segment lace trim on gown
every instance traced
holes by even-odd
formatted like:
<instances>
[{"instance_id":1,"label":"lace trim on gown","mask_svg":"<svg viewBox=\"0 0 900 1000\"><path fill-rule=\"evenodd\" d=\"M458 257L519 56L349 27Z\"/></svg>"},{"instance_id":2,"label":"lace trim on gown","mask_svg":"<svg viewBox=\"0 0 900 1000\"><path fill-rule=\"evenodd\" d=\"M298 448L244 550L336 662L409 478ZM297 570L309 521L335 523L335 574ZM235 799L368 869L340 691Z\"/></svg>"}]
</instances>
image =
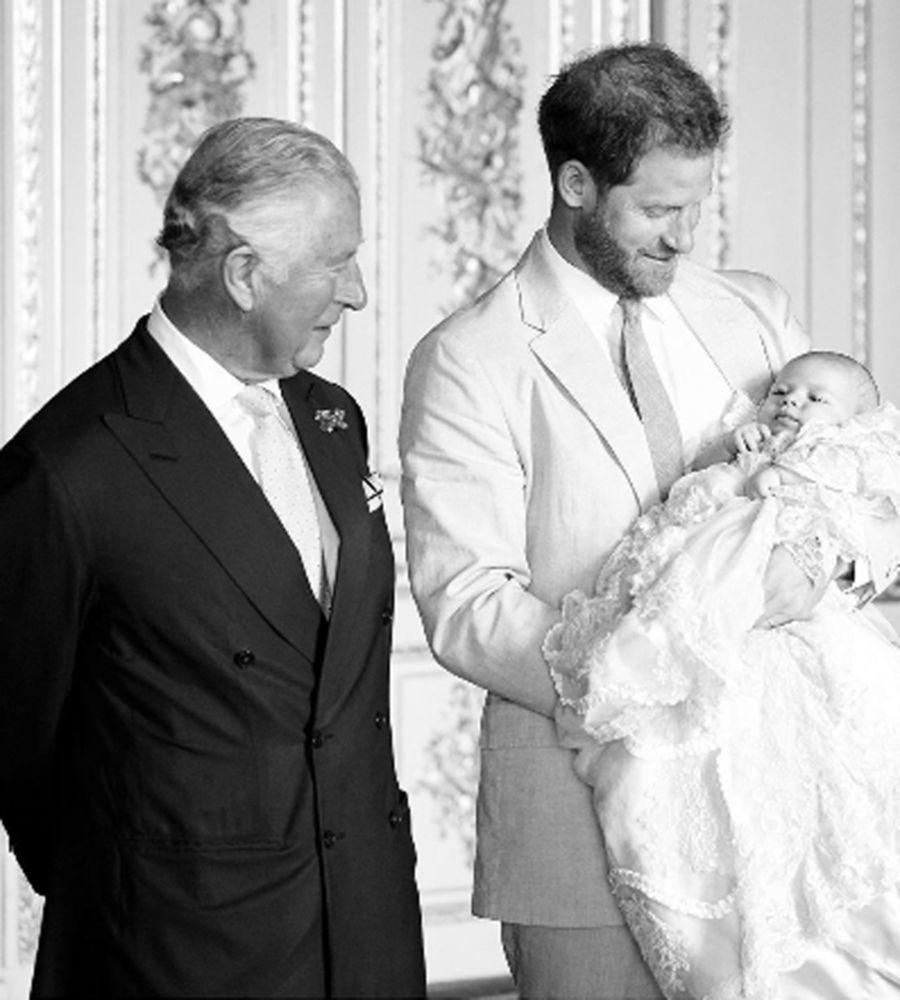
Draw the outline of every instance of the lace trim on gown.
<instances>
[{"instance_id":1,"label":"lace trim on gown","mask_svg":"<svg viewBox=\"0 0 900 1000\"><path fill-rule=\"evenodd\" d=\"M863 554L860 519L900 512L900 419L893 408L881 408L848 428L813 428L776 459L804 476L822 475L823 481L784 488L776 498L753 502L740 494L744 474L733 466L715 466L679 480L666 503L641 516L607 561L592 595L576 592L564 599L562 621L548 633L543 648L561 703L574 711L593 743L578 771L590 781L607 848L614 894L666 996L716 999L776 996L778 975L803 965L814 947L845 939L856 914L900 883L900 650L834 587L813 620L774 630L753 630L762 608L762 575L774 544L789 544L812 579L820 578L838 554L849 560ZM713 926L726 926L740 914L740 925L718 950L737 970L709 973L710 948L697 944Z\"/></svg>"}]
</instances>

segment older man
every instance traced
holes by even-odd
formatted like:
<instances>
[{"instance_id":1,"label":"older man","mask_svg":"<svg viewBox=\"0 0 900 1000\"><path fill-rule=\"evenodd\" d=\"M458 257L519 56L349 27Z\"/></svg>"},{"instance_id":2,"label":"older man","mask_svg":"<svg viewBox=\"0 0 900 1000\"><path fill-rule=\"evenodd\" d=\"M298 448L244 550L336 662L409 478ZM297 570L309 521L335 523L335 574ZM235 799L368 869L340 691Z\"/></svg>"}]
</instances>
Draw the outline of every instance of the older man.
<instances>
[{"instance_id":1,"label":"older man","mask_svg":"<svg viewBox=\"0 0 900 1000\"><path fill-rule=\"evenodd\" d=\"M0 816L28 879L47 898L33 988L35 996L423 996L421 927L406 795L398 788L392 755L388 682L394 566L376 479L368 468L364 420L346 391L309 373L345 309L362 309L367 298L355 255L361 240L357 181L349 163L327 139L294 124L271 119L238 119L210 129L183 168L168 198L160 243L169 253L172 274L163 294L122 345L51 400L0 452Z\"/></svg>"}]
</instances>

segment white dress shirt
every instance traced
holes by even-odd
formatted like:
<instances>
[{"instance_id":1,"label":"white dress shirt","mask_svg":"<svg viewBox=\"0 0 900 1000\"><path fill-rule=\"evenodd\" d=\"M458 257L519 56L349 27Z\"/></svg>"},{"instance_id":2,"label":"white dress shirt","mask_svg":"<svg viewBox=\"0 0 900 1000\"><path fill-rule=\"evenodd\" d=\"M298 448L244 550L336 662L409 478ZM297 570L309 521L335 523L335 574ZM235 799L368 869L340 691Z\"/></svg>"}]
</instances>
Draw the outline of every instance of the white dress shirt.
<instances>
[{"instance_id":1,"label":"white dress shirt","mask_svg":"<svg viewBox=\"0 0 900 1000\"><path fill-rule=\"evenodd\" d=\"M721 433L720 422L733 398L731 387L674 305L669 295L642 298L641 325L655 364L677 415L684 448L685 467L690 466L701 447ZM621 316L617 310L618 296L563 258L553 245L545 229L541 234L554 275L574 302L588 327L606 349L615 368L621 333Z\"/></svg>"},{"instance_id":2,"label":"white dress shirt","mask_svg":"<svg viewBox=\"0 0 900 1000\"><path fill-rule=\"evenodd\" d=\"M208 409L257 483L259 479L253 463L250 440L254 427L253 416L235 399L245 384L178 330L164 312L158 297L148 319L148 331ZM339 547L339 537L309 467L302 446L282 395L278 379L259 382L277 398L280 418L296 443L307 469L321 535L325 569L329 585L333 591Z\"/></svg>"}]
</instances>

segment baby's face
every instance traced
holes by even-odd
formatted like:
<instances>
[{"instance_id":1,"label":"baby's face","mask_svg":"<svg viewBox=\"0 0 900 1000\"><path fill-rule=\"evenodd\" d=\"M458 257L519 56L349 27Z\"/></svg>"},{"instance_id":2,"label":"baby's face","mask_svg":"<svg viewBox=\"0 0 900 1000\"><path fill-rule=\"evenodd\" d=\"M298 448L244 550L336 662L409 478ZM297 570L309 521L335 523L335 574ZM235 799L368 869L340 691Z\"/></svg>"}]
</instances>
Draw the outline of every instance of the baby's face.
<instances>
[{"instance_id":1,"label":"baby's face","mask_svg":"<svg viewBox=\"0 0 900 1000\"><path fill-rule=\"evenodd\" d=\"M820 358L800 358L788 363L779 374L759 410L758 419L775 432L790 431L795 433L808 423L839 424L854 416L858 410L855 382L846 371L837 365Z\"/></svg>"}]
</instances>

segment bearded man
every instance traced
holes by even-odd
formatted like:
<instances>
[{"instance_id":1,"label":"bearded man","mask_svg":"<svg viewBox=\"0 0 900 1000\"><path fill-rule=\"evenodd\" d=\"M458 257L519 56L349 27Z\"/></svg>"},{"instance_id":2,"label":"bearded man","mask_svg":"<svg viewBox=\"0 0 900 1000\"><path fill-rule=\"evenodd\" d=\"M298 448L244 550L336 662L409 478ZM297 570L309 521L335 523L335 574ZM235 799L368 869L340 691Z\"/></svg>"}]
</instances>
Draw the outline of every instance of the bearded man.
<instances>
[{"instance_id":1,"label":"bearded man","mask_svg":"<svg viewBox=\"0 0 900 1000\"><path fill-rule=\"evenodd\" d=\"M783 290L768 277L748 272L714 272L687 259L710 183L714 157L728 128L726 114L702 77L673 52L655 43L599 49L560 72L540 102L539 123L552 183L551 216L513 269L484 297L445 320L418 344L408 366L400 441L411 584L434 655L444 667L487 690L482 727L474 913L502 922L503 947L522 997L650 998L660 996L607 885L604 851L587 788L573 770L571 751L560 746L553 720L557 697L541 653L542 639L559 617L560 599L575 587L590 591L605 557L636 518L654 504L687 467L714 459L723 417L742 393L758 397L782 364L808 347ZM768 570L766 619L773 623L807 615L817 595L791 558L779 551Z\"/></svg>"}]
</instances>

